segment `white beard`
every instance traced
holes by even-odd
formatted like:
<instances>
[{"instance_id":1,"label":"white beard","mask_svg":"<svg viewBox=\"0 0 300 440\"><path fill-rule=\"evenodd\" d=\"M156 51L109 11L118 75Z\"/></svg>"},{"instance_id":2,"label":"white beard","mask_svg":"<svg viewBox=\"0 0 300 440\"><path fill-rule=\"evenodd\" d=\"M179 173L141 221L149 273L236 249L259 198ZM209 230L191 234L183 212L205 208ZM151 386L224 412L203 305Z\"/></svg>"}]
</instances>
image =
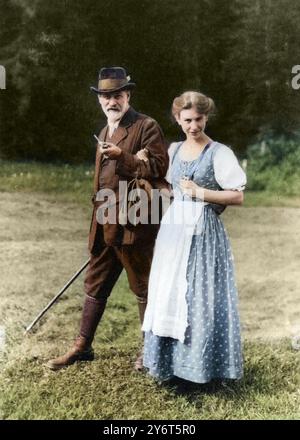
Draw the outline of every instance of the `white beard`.
<instances>
[{"instance_id":1,"label":"white beard","mask_svg":"<svg viewBox=\"0 0 300 440\"><path fill-rule=\"evenodd\" d=\"M103 109L103 111L106 117L109 124L112 123L116 122L117 120L121 119L122 115L123 115L121 111L117 111L109 110L110 111Z\"/></svg>"},{"instance_id":2,"label":"white beard","mask_svg":"<svg viewBox=\"0 0 300 440\"><path fill-rule=\"evenodd\" d=\"M107 110L102 107L102 109L107 118L107 122L109 129L109 136L111 137L113 133L117 128L120 121L129 108L129 105L126 105L121 111Z\"/></svg>"}]
</instances>

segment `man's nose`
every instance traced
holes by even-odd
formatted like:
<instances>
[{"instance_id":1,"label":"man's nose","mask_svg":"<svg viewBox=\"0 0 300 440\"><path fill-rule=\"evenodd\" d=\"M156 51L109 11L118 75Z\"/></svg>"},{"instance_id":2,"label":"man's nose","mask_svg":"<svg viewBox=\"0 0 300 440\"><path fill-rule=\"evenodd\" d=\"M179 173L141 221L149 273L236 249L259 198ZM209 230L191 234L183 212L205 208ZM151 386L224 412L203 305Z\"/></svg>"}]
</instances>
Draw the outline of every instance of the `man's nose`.
<instances>
[{"instance_id":1,"label":"man's nose","mask_svg":"<svg viewBox=\"0 0 300 440\"><path fill-rule=\"evenodd\" d=\"M111 105L115 105L116 103L116 98L112 96L112 97L109 98L109 100L108 104Z\"/></svg>"}]
</instances>

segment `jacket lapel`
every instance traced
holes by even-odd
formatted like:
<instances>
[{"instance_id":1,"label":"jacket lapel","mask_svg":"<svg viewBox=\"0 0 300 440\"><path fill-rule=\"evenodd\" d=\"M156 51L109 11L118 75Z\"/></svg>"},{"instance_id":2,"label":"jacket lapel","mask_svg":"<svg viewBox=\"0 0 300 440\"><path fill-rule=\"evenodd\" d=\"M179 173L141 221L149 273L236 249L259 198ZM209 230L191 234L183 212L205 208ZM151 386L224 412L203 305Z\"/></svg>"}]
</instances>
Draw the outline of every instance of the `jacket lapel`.
<instances>
[{"instance_id":1,"label":"jacket lapel","mask_svg":"<svg viewBox=\"0 0 300 440\"><path fill-rule=\"evenodd\" d=\"M97 147L95 163L95 167L94 186L94 192L96 193L99 189L99 178L101 170L101 161L102 155L98 146ZM101 131L99 135L99 139L100 141L104 141L107 135L108 128L106 125Z\"/></svg>"},{"instance_id":2,"label":"jacket lapel","mask_svg":"<svg viewBox=\"0 0 300 440\"><path fill-rule=\"evenodd\" d=\"M99 135L99 140L101 141L105 141L106 137L107 139L108 126L105 126L101 131Z\"/></svg>"},{"instance_id":3,"label":"jacket lapel","mask_svg":"<svg viewBox=\"0 0 300 440\"><path fill-rule=\"evenodd\" d=\"M128 136L128 127L130 127L136 119L137 112L136 114L135 110L131 107L130 106L128 110L125 114L121 120L119 125L117 129L114 133L111 139L111 143L112 141L116 146Z\"/></svg>"},{"instance_id":4,"label":"jacket lapel","mask_svg":"<svg viewBox=\"0 0 300 440\"><path fill-rule=\"evenodd\" d=\"M126 127L120 126L115 130L115 131L110 139L110 143L111 142L116 145L117 145L122 141L128 136L128 132Z\"/></svg>"}]
</instances>

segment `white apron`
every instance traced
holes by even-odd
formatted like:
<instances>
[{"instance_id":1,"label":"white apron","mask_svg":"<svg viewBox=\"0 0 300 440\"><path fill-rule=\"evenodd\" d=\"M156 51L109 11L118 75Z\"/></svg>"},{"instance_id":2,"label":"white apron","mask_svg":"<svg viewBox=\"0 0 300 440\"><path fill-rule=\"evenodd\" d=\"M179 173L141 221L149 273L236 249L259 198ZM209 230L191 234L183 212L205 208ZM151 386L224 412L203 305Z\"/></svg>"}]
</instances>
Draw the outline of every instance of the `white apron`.
<instances>
[{"instance_id":1,"label":"white apron","mask_svg":"<svg viewBox=\"0 0 300 440\"><path fill-rule=\"evenodd\" d=\"M201 233L203 222L203 207L205 203L200 201L182 200L175 199L162 218L160 229L156 241L149 280L148 297L148 303L142 328L143 331L152 331L155 335L177 339L183 343L185 332L187 326L188 308L186 300L187 284L187 268L193 234L196 233Z\"/></svg>"}]
</instances>

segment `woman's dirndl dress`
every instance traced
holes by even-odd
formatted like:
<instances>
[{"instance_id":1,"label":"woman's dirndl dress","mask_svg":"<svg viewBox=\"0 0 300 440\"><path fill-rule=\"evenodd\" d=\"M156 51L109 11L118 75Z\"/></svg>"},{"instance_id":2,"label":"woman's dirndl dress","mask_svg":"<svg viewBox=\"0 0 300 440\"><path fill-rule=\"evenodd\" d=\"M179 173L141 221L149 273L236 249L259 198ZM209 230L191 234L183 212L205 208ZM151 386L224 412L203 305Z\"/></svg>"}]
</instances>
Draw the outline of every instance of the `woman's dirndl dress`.
<instances>
[{"instance_id":1,"label":"woman's dirndl dress","mask_svg":"<svg viewBox=\"0 0 300 440\"><path fill-rule=\"evenodd\" d=\"M237 292L234 275L233 258L228 238L219 214L225 208L220 205L198 202L183 194L179 186L180 179L185 176L191 179L199 186L213 190L243 190L246 182L246 177L235 156L230 148L217 142L213 142L207 145L199 157L191 161L181 160L180 151L181 142L171 144L169 151L170 158L169 179L174 191L174 201L164 215L156 241L149 283L148 304L142 329L145 333L144 364L151 375L162 381L169 379L174 376L198 383L205 383L214 378L224 378L237 379L242 376L243 369Z\"/></svg>"}]
</instances>

